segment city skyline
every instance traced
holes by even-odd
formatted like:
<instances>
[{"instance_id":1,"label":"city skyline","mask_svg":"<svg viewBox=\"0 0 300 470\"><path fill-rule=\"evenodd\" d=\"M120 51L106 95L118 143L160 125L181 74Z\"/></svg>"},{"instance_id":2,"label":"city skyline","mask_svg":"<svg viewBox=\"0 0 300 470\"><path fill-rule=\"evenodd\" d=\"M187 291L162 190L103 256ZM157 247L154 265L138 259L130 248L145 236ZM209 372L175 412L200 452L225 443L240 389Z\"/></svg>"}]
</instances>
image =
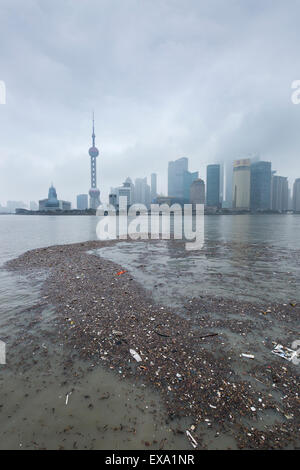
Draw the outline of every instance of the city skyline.
<instances>
[{"instance_id":1,"label":"city skyline","mask_svg":"<svg viewBox=\"0 0 300 470\"><path fill-rule=\"evenodd\" d=\"M299 79L297 50L294 46L298 28L297 19L300 7L296 2L290 2L294 15L280 2L266 2L263 9L258 1L239 5L238 10L234 1L223 3L214 1L207 5L192 0L188 9L179 1L167 1L160 5L130 0L127 5L117 0L118 9L104 1L73 2L71 18L67 2L23 2L3 0L1 8L0 35L2 47L1 79L6 84L6 104L0 106L0 200L3 205L6 200L39 200L53 179L65 199L75 204L75 195L88 191L89 173L86 150L87 138L90 133L90 113L93 108L97 114L97 140L101 156L98 163L99 186L106 201L111 187L116 186L129 174L133 179L156 172L158 176L158 193L167 194L167 162L188 155L191 168L199 170L200 178L204 176L207 164L244 158L250 153L260 153L264 160L272 161L279 174L287 176L291 187L296 174L300 176L299 149L300 107L291 103L292 81ZM47 22L47 34L43 25Z\"/></svg>"}]
</instances>

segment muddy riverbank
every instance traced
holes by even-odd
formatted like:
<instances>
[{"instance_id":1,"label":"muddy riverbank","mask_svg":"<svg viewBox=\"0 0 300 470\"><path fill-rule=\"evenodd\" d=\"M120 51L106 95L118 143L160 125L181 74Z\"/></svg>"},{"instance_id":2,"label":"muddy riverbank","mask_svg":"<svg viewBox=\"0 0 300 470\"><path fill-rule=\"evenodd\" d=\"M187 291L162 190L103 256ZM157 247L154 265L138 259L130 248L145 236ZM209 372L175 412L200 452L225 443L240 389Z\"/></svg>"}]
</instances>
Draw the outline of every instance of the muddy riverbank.
<instances>
[{"instance_id":1,"label":"muddy riverbank","mask_svg":"<svg viewBox=\"0 0 300 470\"><path fill-rule=\"evenodd\" d=\"M207 435L214 436L216 448L225 446L221 442L228 442L228 447L251 448L294 448L299 446L300 406L299 389L299 366L272 355L271 350L278 341L289 347L299 334L300 306L292 302L268 304L253 303L210 296L195 296L186 301L182 310L159 303L129 270L100 256L97 250L110 243L88 242L33 250L6 264L6 269L25 274L34 280L43 276L40 307L47 305L54 309L57 337L64 350L65 370L71 369L79 361L89 361L92 370L100 365L116 372L120 378L147 385L162 397L171 423L184 417L200 449L206 447ZM186 429L173 427L172 433L182 435ZM129 350L134 350L142 360L136 361ZM243 357L242 353L254 355L254 359ZM153 439L158 449L162 440ZM33 322L39 322L38 313ZM44 353L41 344L39 352Z\"/></svg>"}]
</instances>

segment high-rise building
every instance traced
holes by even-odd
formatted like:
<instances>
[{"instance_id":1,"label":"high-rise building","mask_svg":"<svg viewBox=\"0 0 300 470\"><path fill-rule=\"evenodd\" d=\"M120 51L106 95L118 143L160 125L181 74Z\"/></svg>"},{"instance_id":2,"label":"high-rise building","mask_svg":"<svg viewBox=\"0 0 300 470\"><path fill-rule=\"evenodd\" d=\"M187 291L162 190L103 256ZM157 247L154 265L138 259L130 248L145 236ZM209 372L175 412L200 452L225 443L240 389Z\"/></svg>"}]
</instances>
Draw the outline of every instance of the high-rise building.
<instances>
[{"instance_id":1,"label":"high-rise building","mask_svg":"<svg viewBox=\"0 0 300 470\"><path fill-rule=\"evenodd\" d=\"M233 186L233 164L231 160L224 163L224 173L225 185L225 189L223 193L224 202L223 206L227 208L232 208L232 204Z\"/></svg>"},{"instance_id":2,"label":"high-rise building","mask_svg":"<svg viewBox=\"0 0 300 470\"><path fill-rule=\"evenodd\" d=\"M88 195L86 194L79 194L81 195L77 195L77 209L80 210L84 210L88 209Z\"/></svg>"},{"instance_id":3,"label":"high-rise building","mask_svg":"<svg viewBox=\"0 0 300 470\"><path fill-rule=\"evenodd\" d=\"M251 161L250 159L242 159L234 161L233 166L233 188L232 205L233 209L242 210L250 210L250 179L251 173L250 169Z\"/></svg>"},{"instance_id":4,"label":"high-rise building","mask_svg":"<svg viewBox=\"0 0 300 470\"><path fill-rule=\"evenodd\" d=\"M150 206L151 200L151 192L150 187L147 183L147 177L143 178L137 178L135 181L134 198L134 202L137 203L143 204L148 207Z\"/></svg>"},{"instance_id":5,"label":"high-rise building","mask_svg":"<svg viewBox=\"0 0 300 470\"><path fill-rule=\"evenodd\" d=\"M188 170L188 159L185 157L169 162L168 167L168 195L174 197L184 199L184 175Z\"/></svg>"},{"instance_id":6,"label":"high-rise building","mask_svg":"<svg viewBox=\"0 0 300 470\"><path fill-rule=\"evenodd\" d=\"M256 211L267 210L271 209L271 195L272 177L271 162L259 161L251 164L251 169L250 202L250 207L252 211Z\"/></svg>"},{"instance_id":7,"label":"high-rise building","mask_svg":"<svg viewBox=\"0 0 300 470\"><path fill-rule=\"evenodd\" d=\"M184 173L183 180L183 186L184 184L183 192L184 198L183 196L184 202L189 202L190 196L190 189L193 182L198 179L199 174L197 173L199 172L191 172L187 171Z\"/></svg>"},{"instance_id":8,"label":"high-rise building","mask_svg":"<svg viewBox=\"0 0 300 470\"><path fill-rule=\"evenodd\" d=\"M294 183L293 188L293 210L296 212L300 212L300 178L297 178Z\"/></svg>"},{"instance_id":9,"label":"high-rise building","mask_svg":"<svg viewBox=\"0 0 300 470\"><path fill-rule=\"evenodd\" d=\"M122 186L115 188L111 188L111 190L109 196L109 204L113 205L117 210L119 207L120 197L126 197L127 201L127 207L132 205L134 202L134 186L131 179L128 177L125 181Z\"/></svg>"},{"instance_id":10,"label":"high-rise building","mask_svg":"<svg viewBox=\"0 0 300 470\"><path fill-rule=\"evenodd\" d=\"M151 203L157 196L157 175L156 173L152 173L151 176Z\"/></svg>"},{"instance_id":11,"label":"high-rise building","mask_svg":"<svg viewBox=\"0 0 300 470\"><path fill-rule=\"evenodd\" d=\"M188 158L184 157L174 161L169 162L168 169L168 196L175 198L183 202L188 202L190 195L190 186L194 180L198 179L198 172L194 172L192 173L188 171Z\"/></svg>"},{"instance_id":12,"label":"high-rise building","mask_svg":"<svg viewBox=\"0 0 300 470\"><path fill-rule=\"evenodd\" d=\"M91 189L89 190L90 202L90 208L95 209L97 209L100 204L100 191L97 187L97 177L96 160L99 154L99 150L98 149L95 145L94 119L94 113L93 115L93 123L92 142L92 146L89 150L89 154L91 158Z\"/></svg>"},{"instance_id":13,"label":"high-rise building","mask_svg":"<svg viewBox=\"0 0 300 470\"><path fill-rule=\"evenodd\" d=\"M207 166L206 189L206 205L209 207L220 207L220 197L221 175L221 169L219 164L212 164Z\"/></svg>"},{"instance_id":14,"label":"high-rise building","mask_svg":"<svg viewBox=\"0 0 300 470\"><path fill-rule=\"evenodd\" d=\"M203 180L199 178L193 181L190 187L190 203L193 204L205 204L205 184Z\"/></svg>"},{"instance_id":15,"label":"high-rise building","mask_svg":"<svg viewBox=\"0 0 300 470\"><path fill-rule=\"evenodd\" d=\"M273 173L272 180L272 210L279 212L284 212L288 210L288 181L287 177L278 176Z\"/></svg>"}]
</instances>

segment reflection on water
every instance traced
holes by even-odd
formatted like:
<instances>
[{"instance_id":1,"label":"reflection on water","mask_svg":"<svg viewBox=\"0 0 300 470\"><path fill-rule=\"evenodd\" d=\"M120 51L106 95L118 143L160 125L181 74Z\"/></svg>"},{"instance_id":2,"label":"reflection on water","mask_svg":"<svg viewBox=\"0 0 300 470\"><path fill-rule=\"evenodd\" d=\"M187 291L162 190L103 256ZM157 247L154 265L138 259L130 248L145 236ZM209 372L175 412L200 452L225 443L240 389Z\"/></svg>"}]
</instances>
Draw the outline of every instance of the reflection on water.
<instances>
[{"instance_id":1,"label":"reflection on water","mask_svg":"<svg viewBox=\"0 0 300 470\"><path fill-rule=\"evenodd\" d=\"M113 246L101 248L98 254L123 266L131 271L137 281L142 283L147 289L151 290L155 299L168 305L181 305L185 299L206 295L245 300L262 303L276 301L299 300L300 294L298 287L300 281L299 254L294 251L273 247L258 243L237 243L206 242L203 249L199 251L186 251L184 243L172 241L161 241L151 244L144 242L121 242Z\"/></svg>"}]
</instances>

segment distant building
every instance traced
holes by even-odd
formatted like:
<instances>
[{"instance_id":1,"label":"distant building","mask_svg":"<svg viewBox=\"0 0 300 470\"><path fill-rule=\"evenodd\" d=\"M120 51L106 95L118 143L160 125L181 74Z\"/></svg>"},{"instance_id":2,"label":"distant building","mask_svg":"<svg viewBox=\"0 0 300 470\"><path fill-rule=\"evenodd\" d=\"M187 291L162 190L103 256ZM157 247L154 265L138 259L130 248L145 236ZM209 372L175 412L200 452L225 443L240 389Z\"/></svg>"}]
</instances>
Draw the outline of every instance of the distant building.
<instances>
[{"instance_id":1,"label":"distant building","mask_svg":"<svg viewBox=\"0 0 300 470\"><path fill-rule=\"evenodd\" d=\"M287 177L278 176L273 173L272 180L272 210L279 212L284 212L288 210L288 181Z\"/></svg>"},{"instance_id":2,"label":"distant building","mask_svg":"<svg viewBox=\"0 0 300 470\"><path fill-rule=\"evenodd\" d=\"M5 207L0 204L0 213L2 214L9 213L9 209L8 211L7 207Z\"/></svg>"},{"instance_id":3,"label":"distant building","mask_svg":"<svg viewBox=\"0 0 300 470\"><path fill-rule=\"evenodd\" d=\"M251 210L254 211L271 210L271 195L272 177L271 162L259 161L251 164L251 173L250 206Z\"/></svg>"},{"instance_id":4,"label":"distant building","mask_svg":"<svg viewBox=\"0 0 300 470\"><path fill-rule=\"evenodd\" d=\"M183 199L184 197L184 173L188 171L188 160L185 156L175 161L171 161L168 165L168 196L175 197Z\"/></svg>"},{"instance_id":5,"label":"distant building","mask_svg":"<svg viewBox=\"0 0 300 470\"><path fill-rule=\"evenodd\" d=\"M147 207L149 207L151 202L151 192L150 187L147 183L147 179L146 177L144 178L138 178L135 180L134 191L134 203L138 203L143 204Z\"/></svg>"},{"instance_id":6,"label":"distant building","mask_svg":"<svg viewBox=\"0 0 300 470\"><path fill-rule=\"evenodd\" d=\"M86 194L79 194L81 195L77 195L77 209L80 210L87 210L88 208L88 195Z\"/></svg>"},{"instance_id":7,"label":"distant building","mask_svg":"<svg viewBox=\"0 0 300 470\"><path fill-rule=\"evenodd\" d=\"M190 188L190 203L193 204L205 204L205 184L203 180L202 179L198 179L193 181Z\"/></svg>"},{"instance_id":8,"label":"distant building","mask_svg":"<svg viewBox=\"0 0 300 470\"><path fill-rule=\"evenodd\" d=\"M184 187L183 190L183 196L184 202L188 203L190 198L190 189L193 182L198 179L199 175L199 173L197 172L190 172L188 171L184 173L183 182Z\"/></svg>"},{"instance_id":9,"label":"distant building","mask_svg":"<svg viewBox=\"0 0 300 470\"><path fill-rule=\"evenodd\" d=\"M31 211L37 211L39 207L38 208L38 204L34 201L30 201L30 205L29 206Z\"/></svg>"},{"instance_id":10,"label":"distant building","mask_svg":"<svg viewBox=\"0 0 300 470\"><path fill-rule=\"evenodd\" d=\"M198 179L198 172L194 172L192 173L188 171L188 158L184 157L174 161L169 162L168 167L168 196L175 198L184 202L188 203L190 195L190 186L194 180Z\"/></svg>"},{"instance_id":11,"label":"distant building","mask_svg":"<svg viewBox=\"0 0 300 470\"><path fill-rule=\"evenodd\" d=\"M6 205L7 211L7 212L14 213L17 208L26 208L26 204L22 201L7 201L7 207Z\"/></svg>"},{"instance_id":12,"label":"distant building","mask_svg":"<svg viewBox=\"0 0 300 470\"><path fill-rule=\"evenodd\" d=\"M152 173L151 176L151 203L157 196L157 175L156 173Z\"/></svg>"},{"instance_id":13,"label":"distant building","mask_svg":"<svg viewBox=\"0 0 300 470\"><path fill-rule=\"evenodd\" d=\"M233 168L233 190L232 205L233 209L240 210L250 210L250 179L251 173L250 169L251 161L250 159L243 159L234 161Z\"/></svg>"},{"instance_id":14,"label":"distant building","mask_svg":"<svg viewBox=\"0 0 300 470\"><path fill-rule=\"evenodd\" d=\"M212 164L207 166L206 190L206 205L209 207L220 207L220 199L221 177L221 168L219 164Z\"/></svg>"},{"instance_id":15,"label":"distant building","mask_svg":"<svg viewBox=\"0 0 300 470\"><path fill-rule=\"evenodd\" d=\"M71 210L71 203L66 201L60 200L58 200L56 190L52 184L48 192L48 198L39 201L39 210L42 211L46 211L67 210Z\"/></svg>"},{"instance_id":16,"label":"distant building","mask_svg":"<svg viewBox=\"0 0 300 470\"><path fill-rule=\"evenodd\" d=\"M123 184L123 188L129 188L130 190L128 198L128 205L132 205L134 203L135 195L135 187L130 177L127 177L124 183Z\"/></svg>"},{"instance_id":17,"label":"distant building","mask_svg":"<svg viewBox=\"0 0 300 470\"><path fill-rule=\"evenodd\" d=\"M117 209L119 209L119 200L121 196L127 198L127 206L129 206L133 204L134 200L134 186L130 178L128 177L125 181L122 186L115 188L111 188L111 190L109 196L109 204L114 206Z\"/></svg>"},{"instance_id":18,"label":"distant building","mask_svg":"<svg viewBox=\"0 0 300 470\"><path fill-rule=\"evenodd\" d=\"M295 180L293 187L293 210L296 212L300 212L300 178L299 178Z\"/></svg>"},{"instance_id":19,"label":"distant building","mask_svg":"<svg viewBox=\"0 0 300 470\"><path fill-rule=\"evenodd\" d=\"M177 197L158 195L154 202L154 203L160 205L165 205L171 206L174 204L176 204L182 207L183 205L183 200L180 198L175 198Z\"/></svg>"},{"instance_id":20,"label":"distant building","mask_svg":"<svg viewBox=\"0 0 300 470\"><path fill-rule=\"evenodd\" d=\"M222 206L228 208L232 208L232 203L233 187L232 189L233 183L233 165L232 161L227 161L229 162L224 163L224 172L225 184L225 188L223 196L224 200Z\"/></svg>"}]
</instances>

